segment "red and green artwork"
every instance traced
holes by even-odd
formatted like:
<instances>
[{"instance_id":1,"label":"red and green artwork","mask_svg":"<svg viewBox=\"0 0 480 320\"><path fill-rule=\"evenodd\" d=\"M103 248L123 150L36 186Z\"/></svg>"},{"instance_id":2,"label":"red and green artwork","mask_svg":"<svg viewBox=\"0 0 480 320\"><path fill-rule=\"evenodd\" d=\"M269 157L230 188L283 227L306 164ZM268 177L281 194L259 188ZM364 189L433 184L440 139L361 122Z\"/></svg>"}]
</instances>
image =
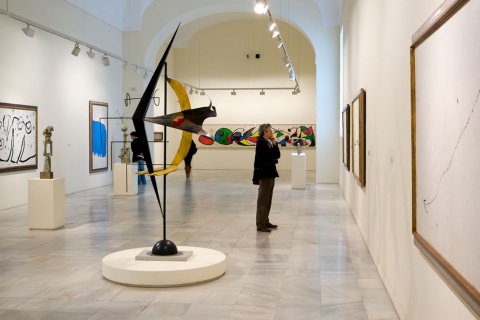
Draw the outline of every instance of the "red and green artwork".
<instances>
[{"instance_id":1,"label":"red and green artwork","mask_svg":"<svg viewBox=\"0 0 480 320\"><path fill-rule=\"evenodd\" d=\"M228 147L244 147L255 146L259 137L258 132L258 125L208 125L203 126L213 139L205 139L203 135L197 139L200 143L199 147L206 147L210 146L217 147L223 146ZM291 147L295 146L299 143L305 147L315 147L315 125L272 125L278 144L283 147Z\"/></svg>"}]
</instances>

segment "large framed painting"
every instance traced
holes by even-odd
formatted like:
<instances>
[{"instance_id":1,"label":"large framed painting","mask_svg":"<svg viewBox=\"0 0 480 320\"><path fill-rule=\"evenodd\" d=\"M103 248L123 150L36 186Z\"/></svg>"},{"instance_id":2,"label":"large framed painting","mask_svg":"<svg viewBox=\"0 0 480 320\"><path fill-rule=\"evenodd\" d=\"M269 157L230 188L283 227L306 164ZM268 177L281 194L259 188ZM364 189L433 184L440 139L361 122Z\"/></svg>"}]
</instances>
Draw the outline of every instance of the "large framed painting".
<instances>
[{"instance_id":1,"label":"large framed painting","mask_svg":"<svg viewBox=\"0 0 480 320\"><path fill-rule=\"evenodd\" d=\"M342 153L343 163L346 169L350 171L350 105L346 104L348 105L343 109L342 114Z\"/></svg>"},{"instance_id":2,"label":"large framed painting","mask_svg":"<svg viewBox=\"0 0 480 320\"><path fill-rule=\"evenodd\" d=\"M0 172L20 170L30 170L38 168L38 147L37 136L38 130L37 125L38 115L36 106L30 106L4 103L0 103Z\"/></svg>"},{"instance_id":3,"label":"large framed painting","mask_svg":"<svg viewBox=\"0 0 480 320\"><path fill-rule=\"evenodd\" d=\"M444 2L414 35L412 41L411 52L412 168L412 226L415 244L450 285L476 313L480 317L480 213L480 149L478 143L480 128L480 27L478 16L480 9L480 1L450 0Z\"/></svg>"},{"instance_id":4,"label":"large framed painting","mask_svg":"<svg viewBox=\"0 0 480 320\"><path fill-rule=\"evenodd\" d=\"M89 161L90 173L104 171L108 170L108 104L94 101L90 101L89 106Z\"/></svg>"},{"instance_id":5,"label":"large framed painting","mask_svg":"<svg viewBox=\"0 0 480 320\"><path fill-rule=\"evenodd\" d=\"M259 136L258 132L259 124L239 124L233 125L203 125L203 128L211 137L199 136L197 147L255 147L257 141ZM300 141L303 147L310 148L315 148L315 125L309 124L275 124L271 124L278 145L281 147L292 147L296 148L296 144Z\"/></svg>"},{"instance_id":6,"label":"large framed painting","mask_svg":"<svg viewBox=\"0 0 480 320\"><path fill-rule=\"evenodd\" d=\"M366 124L366 91L362 88L354 97L351 104L351 128L352 132L351 135L352 139L351 144L352 159L351 168L354 177L362 188L366 185L366 136L365 132Z\"/></svg>"}]
</instances>

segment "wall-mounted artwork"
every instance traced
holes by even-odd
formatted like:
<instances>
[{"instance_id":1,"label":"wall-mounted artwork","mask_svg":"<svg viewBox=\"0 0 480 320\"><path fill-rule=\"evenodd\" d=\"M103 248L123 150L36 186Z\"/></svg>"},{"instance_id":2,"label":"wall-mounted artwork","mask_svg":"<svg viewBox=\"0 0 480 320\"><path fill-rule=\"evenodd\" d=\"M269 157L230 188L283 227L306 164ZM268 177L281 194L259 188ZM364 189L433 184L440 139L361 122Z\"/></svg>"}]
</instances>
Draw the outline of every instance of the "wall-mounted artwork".
<instances>
[{"instance_id":1,"label":"wall-mounted artwork","mask_svg":"<svg viewBox=\"0 0 480 320\"><path fill-rule=\"evenodd\" d=\"M0 103L0 172L19 170L29 170L38 168L38 160L37 153L38 149L37 140L37 107L33 106L17 105L14 104Z\"/></svg>"},{"instance_id":2,"label":"wall-mounted artwork","mask_svg":"<svg viewBox=\"0 0 480 320\"><path fill-rule=\"evenodd\" d=\"M477 145L480 131L480 58L480 20L478 16L480 9L480 1L450 0L444 2L413 36L411 50L412 134L412 229L416 245L437 270L459 294L476 314L480 317L480 213L480 150Z\"/></svg>"},{"instance_id":3,"label":"wall-mounted artwork","mask_svg":"<svg viewBox=\"0 0 480 320\"><path fill-rule=\"evenodd\" d=\"M203 126L206 132L210 135L212 139L207 139L207 137L201 136L198 137L198 147L250 147L255 146L259 136L258 131L259 125L253 124L246 124L244 125L205 125ZM301 141L303 147L310 148L315 148L315 125L278 125L272 124L274 135L280 147L297 147L292 144L298 140L295 138L302 138Z\"/></svg>"},{"instance_id":4,"label":"wall-mounted artwork","mask_svg":"<svg viewBox=\"0 0 480 320\"><path fill-rule=\"evenodd\" d=\"M154 142L163 142L163 132L154 132Z\"/></svg>"},{"instance_id":5,"label":"wall-mounted artwork","mask_svg":"<svg viewBox=\"0 0 480 320\"><path fill-rule=\"evenodd\" d=\"M365 132L366 124L366 93L364 89L360 89L360 91L353 99L351 105L351 145L352 158L351 169L354 177L362 188L366 183L366 136Z\"/></svg>"},{"instance_id":6,"label":"wall-mounted artwork","mask_svg":"<svg viewBox=\"0 0 480 320\"><path fill-rule=\"evenodd\" d=\"M89 153L90 174L91 173L108 170L108 104L100 102L90 101L89 106L89 129L90 134L89 146L90 144Z\"/></svg>"},{"instance_id":7,"label":"wall-mounted artwork","mask_svg":"<svg viewBox=\"0 0 480 320\"><path fill-rule=\"evenodd\" d=\"M343 109L342 114L342 153L343 163L346 169L350 171L350 105L346 104L348 105Z\"/></svg>"}]
</instances>

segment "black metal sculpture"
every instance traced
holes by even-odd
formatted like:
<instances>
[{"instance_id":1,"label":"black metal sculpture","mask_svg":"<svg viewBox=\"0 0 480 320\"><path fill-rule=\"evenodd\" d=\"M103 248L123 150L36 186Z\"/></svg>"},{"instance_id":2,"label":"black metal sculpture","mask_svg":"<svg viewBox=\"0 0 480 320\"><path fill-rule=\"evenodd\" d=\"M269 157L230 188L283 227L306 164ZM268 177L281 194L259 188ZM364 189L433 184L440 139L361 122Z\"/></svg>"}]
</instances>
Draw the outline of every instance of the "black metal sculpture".
<instances>
[{"instance_id":1,"label":"black metal sculpture","mask_svg":"<svg viewBox=\"0 0 480 320\"><path fill-rule=\"evenodd\" d=\"M144 158L149 174L154 172L151 154L149 148L145 127L144 120L158 81L161 75L161 71L165 65L170 49L180 26L180 23L176 29L149 83L136 109L132 118L133 123L138 136L138 141L144 151ZM165 213L162 207L156 183L156 175L150 175L151 180L162 215L164 222L163 239L154 244L152 251L152 255L160 255L164 256L177 254L178 252L176 245L171 241L166 239Z\"/></svg>"}]
</instances>

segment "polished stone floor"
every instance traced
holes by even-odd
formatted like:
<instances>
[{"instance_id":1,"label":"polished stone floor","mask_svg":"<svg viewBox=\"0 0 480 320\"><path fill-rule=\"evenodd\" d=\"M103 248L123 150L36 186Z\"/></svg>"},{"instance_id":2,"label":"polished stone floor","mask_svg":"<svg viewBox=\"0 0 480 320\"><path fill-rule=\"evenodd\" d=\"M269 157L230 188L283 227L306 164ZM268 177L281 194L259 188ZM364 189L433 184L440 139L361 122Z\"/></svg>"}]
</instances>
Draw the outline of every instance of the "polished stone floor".
<instances>
[{"instance_id":1,"label":"polished stone floor","mask_svg":"<svg viewBox=\"0 0 480 320\"><path fill-rule=\"evenodd\" d=\"M255 224L256 186L251 184L251 171L211 171L194 169L188 182L181 171L167 176L167 238L179 245L205 247L221 251L227 255L227 272L222 278L206 283L187 287L167 288L137 288L114 284L102 277L102 258L115 251L152 245L163 238L162 218L150 182L135 196L113 196L113 186L94 189L66 196L66 228L54 231L28 230L28 205L0 211L0 319L89 319L93 320L162 319L315 319L322 320L399 319L338 185L314 184L314 172L308 172L306 190L291 190L290 171L280 172L281 178L277 179L270 219L280 227L270 233L257 232ZM161 196L163 192L163 178L159 178Z\"/></svg>"}]
</instances>

